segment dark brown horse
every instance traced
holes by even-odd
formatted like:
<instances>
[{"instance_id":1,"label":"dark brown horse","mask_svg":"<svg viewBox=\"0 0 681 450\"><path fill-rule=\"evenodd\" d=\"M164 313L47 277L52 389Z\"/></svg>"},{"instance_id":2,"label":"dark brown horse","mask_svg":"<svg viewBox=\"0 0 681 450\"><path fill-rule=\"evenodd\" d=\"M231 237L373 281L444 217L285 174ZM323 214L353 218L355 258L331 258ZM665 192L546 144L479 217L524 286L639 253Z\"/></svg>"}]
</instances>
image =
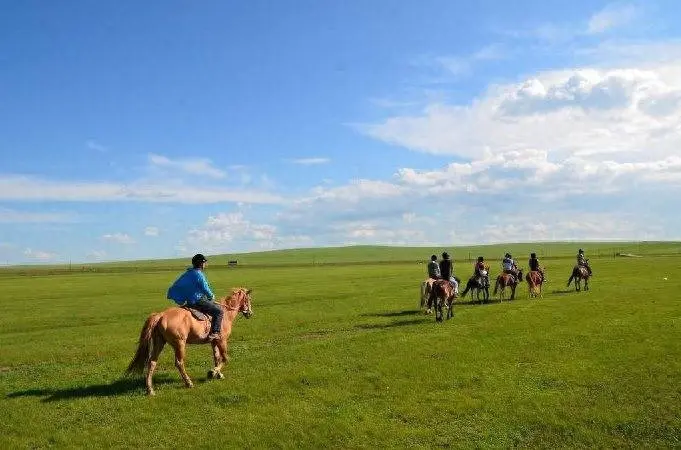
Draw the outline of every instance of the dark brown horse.
<instances>
[{"instance_id":1,"label":"dark brown horse","mask_svg":"<svg viewBox=\"0 0 681 450\"><path fill-rule=\"evenodd\" d=\"M515 293L517 285L522 281L522 270L519 270L517 277L507 273L503 273L498 276L495 283L494 293L492 294L497 295L498 289L501 288L499 295L499 298L501 302L505 297L505 288L508 287L511 289L511 295L510 300L515 300Z\"/></svg>"},{"instance_id":2,"label":"dark brown horse","mask_svg":"<svg viewBox=\"0 0 681 450\"><path fill-rule=\"evenodd\" d=\"M211 341L207 339L210 327L210 320L197 320L188 309L181 307L171 307L162 312L149 315L142 329L137 350L126 372L128 374L147 371L145 381L147 393L154 396L152 380L159 356L165 344L170 344L175 352L175 364L185 384L189 388L194 386L184 367L184 362L187 344L211 344L213 349L214 367L208 373L209 378L223 379L222 368L227 359L227 346L234 322L240 311L248 319L252 314L250 289L239 288L234 290L230 296L222 298L216 301L225 310L221 330L221 338Z\"/></svg>"},{"instance_id":3,"label":"dark brown horse","mask_svg":"<svg viewBox=\"0 0 681 450\"><path fill-rule=\"evenodd\" d=\"M587 268L583 266L575 265L573 268L572 272L567 284L568 288L574 279L575 288L576 292L581 290L581 281L584 280L584 290L589 290L589 285L588 283L590 276L589 272Z\"/></svg>"},{"instance_id":4,"label":"dark brown horse","mask_svg":"<svg viewBox=\"0 0 681 450\"><path fill-rule=\"evenodd\" d=\"M447 319L450 319L453 315L453 302L456 297L456 294L453 286L451 282L447 280L439 280L433 281L428 304L429 308L434 305L436 313L436 321L443 321L443 307L447 307Z\"/></svg>"},{"instance_id":5,"label":"dark brown horse","mask_svg":"<svg viewBox=\"0 0 681 450\"><path fill-rule=\"evenodd\" d=\"M528 298L538 297L543 298L542 288L543 282L543 277L539 271L529 271L526 276L526 280L528 284Z\"/></svg>"}]
</instances>

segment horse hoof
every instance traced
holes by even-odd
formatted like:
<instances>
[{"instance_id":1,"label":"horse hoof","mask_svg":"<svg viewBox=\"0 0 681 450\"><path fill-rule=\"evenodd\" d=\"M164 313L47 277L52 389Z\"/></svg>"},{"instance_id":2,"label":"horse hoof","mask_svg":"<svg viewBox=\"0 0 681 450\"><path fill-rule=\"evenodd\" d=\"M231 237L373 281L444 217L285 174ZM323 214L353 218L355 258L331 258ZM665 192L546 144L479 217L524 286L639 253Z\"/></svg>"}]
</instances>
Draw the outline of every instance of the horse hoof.
<instances>
[{"instance_id":1,"label":"horse hoof","mask_svg":"<svg viewBox=\"0 0 681 450\"><path fill-rule=\"evenodd\" d=\"M150 396L154 396L156 395L154 390L149 390L148 392L147 390L147 395Z\"/></svg>"},{"instance_id":2,"label":"horse hoof","mask_svg":"<svg viewBox=\"0 0 681 450\"><path fill-rule=\"evenodd\" d=\"M209 370L207 373L207 378L209 379L213 379L215 375L213 370Z\"/></svg>"},{"instance_id":3,"label":"horse hoof","mask_svg":"<svg viewBox=\"0 0 681 450\"><path fill-rule=\"evenodd\" d=\"M215 378L221 380L225 378L224 374L220 372L218 372L215 374Z\"/></svg>"}]
</instances>

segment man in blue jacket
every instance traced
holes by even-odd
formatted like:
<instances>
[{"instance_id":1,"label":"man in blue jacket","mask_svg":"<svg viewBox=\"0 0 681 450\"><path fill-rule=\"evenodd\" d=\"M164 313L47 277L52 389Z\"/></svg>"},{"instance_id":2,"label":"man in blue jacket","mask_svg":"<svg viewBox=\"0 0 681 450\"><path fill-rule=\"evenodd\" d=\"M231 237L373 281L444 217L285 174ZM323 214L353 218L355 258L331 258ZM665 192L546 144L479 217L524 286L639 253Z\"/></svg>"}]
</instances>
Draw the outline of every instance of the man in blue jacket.
<instances>
[{"instance_id":1,"label":"man in blue jacket","mask_svg":"<svg viewBox=\"0 0 681 450\"><path fill-rule=\"evenodd\" d=\"M188 268L173 284L168 290L167 298L172 300L181 305L187 305L204 313L209 315L212 319L212 324L208 340L220 339L221 326L224 312L221 306L214 302L215 297L203 272L205 268L207 260L202 254L196 254L192 259L192 268Z\"/></svg>"}]
</instances>

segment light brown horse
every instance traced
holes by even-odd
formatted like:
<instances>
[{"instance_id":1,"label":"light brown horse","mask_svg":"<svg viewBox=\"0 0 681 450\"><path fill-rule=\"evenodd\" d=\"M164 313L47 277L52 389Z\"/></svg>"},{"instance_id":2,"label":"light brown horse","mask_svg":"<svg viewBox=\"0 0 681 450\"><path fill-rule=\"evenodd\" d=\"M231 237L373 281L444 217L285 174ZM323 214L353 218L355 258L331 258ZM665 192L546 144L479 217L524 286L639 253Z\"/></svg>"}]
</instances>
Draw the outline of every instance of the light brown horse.
<instances>
[{"instance_id":1,"label":"light brown horse","mask_svg":"<svg viewBox=\"0 0 681 450\"><path fill-rule=\"evenodd\" d=\"M428 278L421 283L420 294L420 305L419 303L420 308L425 307L427 303L432 289L432 285L436 280L432 278Z\"/></svg>"},{"instance_id":2,"label":"light brown horse","mask_svg":"<svg viewBox=\"0 0 681 450\"><path fill-rule=\"evenodd\" d=\"M528 298L538 297L543 298L542 288L543 282L543 277L539 271L529 271L525 277L528 284Z\"/></svg>"},{"instance_id":3,"label":"light brown horse","mask_svg":"<svg viewBox=\"0 0 681 450\"><path fill-rule=\"evenodd\" d=\"M190 311L182 307L171 307L160 313L153 313L149 315L142 329L137 350L133 359L127 369L126 374L147 372L145 380L147 394L154 395L152 380L159 356L165 344L170 344L175 352L175 364L185 384L189 388L194 386L184 367L184 362L187 344L211 344L213 349L214 367L208 373L209 378L223 379L222 368L227 359L227 346L234 322L240 311L248 319L252 314L250 289L240 288L233 290L232 294L216 301L224 310L221 332L221 338L209 342L207 338L210 327L210 320L198 321Z\"/></svg>"},{"instance_id":4,"label":"light brown horse","mask_svg":"<svg viewBox=\"0 0 681 450\"><path fill-rule=\"evenodd\" d=\"M588 282L590 277L588 269L586 267L575 265L573 268L572 272L567 284L567 287L569 287L574 278L574 282L576 291L581 291L581 281L584 280L584 290L589 290L589 286Z\"/></svg>"},{"instance_id":5,"label":"light brown horse","mask_svg":"<svg viewBox=\"0 0 681 450\"><path fill-rule=\"evenodd\" d=\"M506 273L503 273L498 276L495 283L494 293L492 294L497 295L498 289L501 288L499 295L500 302L505 298L505 288L508 287L511 289L511 295L510 300L515 300L515 293L517 285L522 281L522 270L518 270L518 276L516 277Z\"/></svg>"},{"instance_id":6,"label":"light brown horse","mask_svg":"<svg viewBox=\"0 0 681 450\"><path fill-rule=\"evenodd\" d=\"M436 319L439 322L443 320L443 307L447 307L447 319L450 319L453 315L453 304L454 300L457 296L453 286L451 282L447 280L437 280L432 283L432 287L429 295L428 308L435 307Z\"/></svg>"}]
</instances>

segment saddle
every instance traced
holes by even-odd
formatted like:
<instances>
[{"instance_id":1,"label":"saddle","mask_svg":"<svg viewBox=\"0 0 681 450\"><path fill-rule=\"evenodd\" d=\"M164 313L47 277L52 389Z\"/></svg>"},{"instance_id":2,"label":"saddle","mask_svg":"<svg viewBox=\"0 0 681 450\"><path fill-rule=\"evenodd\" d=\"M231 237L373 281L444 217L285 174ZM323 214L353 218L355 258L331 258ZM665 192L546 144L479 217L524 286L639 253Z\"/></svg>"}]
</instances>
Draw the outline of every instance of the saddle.
<instances>
[{"instance_id":1,"label":"saddle","mask_svg":"<svg viewBox=\"0 0 681 450\"><path fill-rule=\"evenodd\" d=\"M183 306L182 308L189 311L196 320L201 321L210 321L210 316L196 309L192 308L188 306Z\"/></svg>"}]
</instances>

